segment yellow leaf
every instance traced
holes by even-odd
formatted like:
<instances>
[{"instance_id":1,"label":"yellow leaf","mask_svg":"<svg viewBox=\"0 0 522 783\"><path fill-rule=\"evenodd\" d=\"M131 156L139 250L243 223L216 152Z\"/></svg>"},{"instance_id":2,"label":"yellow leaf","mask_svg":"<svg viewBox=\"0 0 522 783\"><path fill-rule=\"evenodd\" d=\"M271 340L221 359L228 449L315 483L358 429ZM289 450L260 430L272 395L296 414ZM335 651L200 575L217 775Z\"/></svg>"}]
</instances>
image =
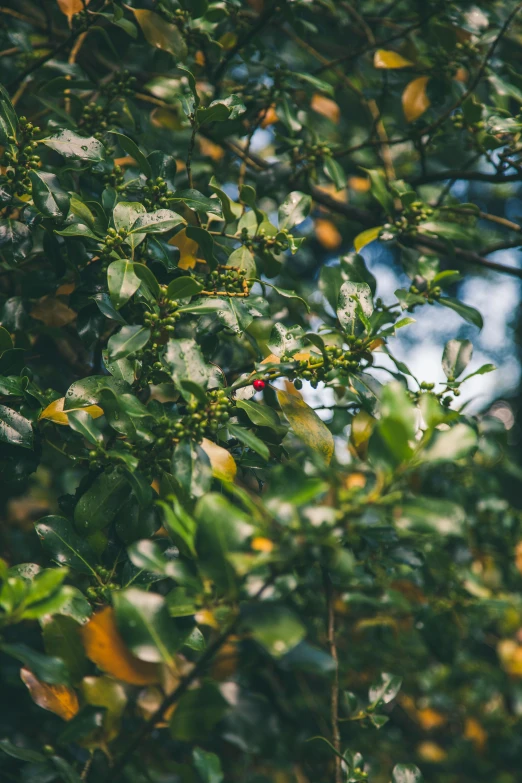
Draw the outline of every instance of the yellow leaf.
<instances>
[{"instance_id":1,"label":"yellow leaf","mask_svg":"<svg viewBox=\"0 0 522 783\"><path fill-rule=\"evenodd\" d=\"M213 475L222 480L232 482L234 479L237 471L237 467L233 457L227 450L204 437L201 446L209 458L211 465Z\"/></svg>"},{"instance_id":2,"label":"yellow leaf","mask_svg":"<svg viewBox=\"0 0 522 783\"><path fill-rule=\"evenodd\" d=\"M281 361L279 357L274 354L270 354L262 360L261 364L273 364L271 363L277 364Z\"/></svg>"},{"instance_id":3,"label":"yellow leaf","mask_svg":"<svg viewBox=\"0 0 522 783\"><path fill-rule=\"evenodd\" d=\"M374 227L366 230L357 235L354 240L354 247L357 254L362 249L368 244L377 239L383 227Z\"/></svg>"},{"instance_id":4,"label":"yellow leaf","mask_svg":"<svg viewBox=\"0 0 522 783\"><path fill-rule=\"evenodd\" d=\"M265 113L262 113L263 118L261 122L261 127L265 128L269 126L278 122L279 118L276 111L275 106L271 105Z\"/></svg>"},{"instance_id":5,"label":"yellow leaf","mask_svg":"<svg viewBox=\"0 0 522 783\"><path fill-rule=\"evenodd\" d=\"M474 717L468 717L465 719L464 736L465 738L471 741L477 751L483 750L486 744L488 736L487 733L479 722Z\"/></svg>"},{"instance_id":6,"label":"yellow leaf","mask_svg":"<svg viewBox=\"0 0 522 783\"><path fill-rule=\"evenodd\" d=\"M105 707L106 711L103 719L104 737L105 741L109 742L119 734L120 717L124 710L127 702L127 698L125 688L118 682L107 676L95 677L91 676L89 677L84 677L81 684L82 691L86 702L91 705Z\"/></svg>"},{"instance_id":7,"label":"yellow leaf","mask_svg":"<svg viewBox=\"0 0 522 783\"><path fill-rule=\"evenodd\" d=\"M417 752L421 759L424 761L432 763L439 763L446 759L447 755L446 751L441 746L434 742L430 741L424 741L418 745Z\"/></svg>"},{"instance_id":8,"label":"yellow leaf","mask_svg":"<svg viewBox=\"0 0 522 783\"><path fill-rule=\"evenodd\" d=\"M412 66L413 64L411 61L405 58L397 52L390 50L378 49L374 55L374 67L381 69L398 69Z\"/></svg>"},{"instance_id":9,"label":"yellow leaf","mask_svg":"<svg viewBox=\"0 0 522 783\"><path fill-rule=\"evenodd\" d=\"M255 551L266 553L271 553L274 548L274 543L270 539L263 537L253 537L251 544L251 548Z\"/></svg>"},{"instance_id":10,"label":"yellow leaf","mask_svg":"<svg viewBox=\"0 0 522 783\"><path fill-rule=\"evenodd\" d=\"M419 118L430 106L430 102L426 90L429 77L423 76L412 80L406 87L402 95L402 105L406 120L411 122Z\"/></svg>"},{"instance_id":11,"label":"yellow leaf","mask_svg":"<svg viewBox=\"0 0 522 783\"><path fill-rule=\"evenodd\" d=\"M165 696L164 692L159 687L150 686L140 691L136 703L139 711L143 719L149 720L161 705ZM173 704L166 711L163 720L155 724L155 728L164 728L169 725L169 721L176 708L177 704Z\"/></svg>"},{"instance_id":12,"label":"yellow leaf","mask_svg":"<svg viewBox=\"0 0 522 783\"><path fill-rule=\"evenodd\" d=\"M522 541L519 541L515 548L515 564L518 571L522 574Z\"/></svg>"},{"instance_id":13,"label":"yellow leaf","mask_svg":"<svg viewBox=\"0 0 522 783\"><path fill-rule=\"evenodd\" d=\"M518 645L514 640L508 639L502 639L497 645L497 653L500 659L502 666L510 676L518 679L522 677L522 646Z\"/></svg>"},{"instance_id":14,"label":"yellow leaf","mask_svg":"<svg viewBox=\"0 0 522 783\"><path fill-rule=\"evenodd\" d=\"M199 610L195 615L195 619L198 624L208 626L218 630L220 626L213 612L207 609Z\"/></svg>"},{"instance_id":15,"label":"yellow leaf","mask_svg":"<svg viewBox=\"0 0 522 783\"><path fill-rule=\"evenodd\" d=\"M340 109L337 103L332 99L318 93L313 95L310 106L316 112L326 117L334 123L338 124L340 120Z\"/></svg>"},{"instance_id":16,"label":"yellow leaf","mask_svg":"<svg viewBox=\"0 0 522 783\"><path fill-rule=\"evenodd\" d=\"M199 246L197 243L186 235L186 229L181 229L174 237L169 240L169 244L177 247L180 251L180 259L178 263L178 267L185 270L194 268L196 264L199 260L195 257Z\"/></svg>"},{"instance_id":17,"label":"yellow leaf","mask_svg":"<svg viewBox=\"0 0 522 783\"><path fill-rule=\"evenodd\" d=\"M92 618L80 631L87 657L101 669L121 681L136 685L154 684L160 681L160 670L159 665L142 661L133 656L124 643L119 633L114 620L114 613L112 607L106 607L95 614Z\"/></svg>"},{"instance_id":18,"label":"yellow leaf","mask_svg":"<svg viewBox=\"0 0 522 783\"><path fill-rule=\"evenodd\" d=\"M417 711L417 718L422 728L428 731L432 729L437 728L445 724L447 720L445 716L439 712L431 708L425 708Z\"/></svg>"},{"instance_id":19,"label":"yellow leaf","mask_svg":"<svg viewBox=\"0 0 522 783\"><path fill-rule=\"evenodd\" d=\"M177 26L167 22L163 17L152 11L144 9L137 9L125 6L134 13L136 19L148 43L171 54L180 59L186 54L186 44Z\"/></svg>"},{"instance_id":20,"label":"yellow leaf","mask_svg":"<svg viewBox=\"0 0 522 783\"><path fill-rule=\"evenodd\" d=\"M351 426L350 439L350 443L359 457L365 458L368 446L368 442L376 422L376 419L362 409L353 417Z\"/></svg>"},{"instance_id":21,"label":"yellow leaf","mask_svg":"<svg viewBox=\"0 0 522 783\"><path fill-rule=\"evenodd\" d=\"M52 327L62 327L74 321L78 314L59 299L52 297L45 297L34 306L30 314L34 318L41 321L46 325Z\"/></svg>"},{"instance_id":22,"label":"yellow leaf","mask_svg":"<svg viewBox=\"0 0 522 783\"><path fill-rule=\"evenodd\" d=\"M158 107L152 111L150 116L152 125L170 130L180 131L182 129L183 125L177 113L169 109Z\"/></svg>"},{"instance_id":23,"label":"yellow leaf","mask_svg":"<svg viewBox=\"0 0 522 783\"><path fill-rule=\"evenodd\" d=\"M277 394L278 401L295 434L309 447L321 454L327 464L331 461L334 450L334 439L328 428L314 411L302 400L293 395L278 389Z\"/></svg>"},{"instance_id":24,"label":"yellow leaf","mask_svg":"<svg viewBox=\"0 0 522 783\"><path fill-rule=\"evenodd\" d=\"M218 161L222 159L224 155L224 151L223 147L204 137L200 135L199 140L199 145L201 154L210 158L215 161Z\"/></svg>"},{"instance_id":25,"label":"yellow leaf","mask_svg":"<svg viewBox=\"0 0 522 783\"><path fill-rule=\"evenodd\" d=\"M237 34L231 31L228 31L221 36L218 41L220 45L221 45L223 49L228 50L233 49L236 44L238 39Z\"/></svg>"},{"instance_id":26,"label":"yellow leaf","mask_svg":"<svg viewBox=\"0 0 522 783\"><path fill-rule=\"evenodd\" d=\"M213 660L211 671L212 678L218 682L222 682L233 676L236 672L239 659L239 652L235 638L230 638L221 648L219 652Z\"/></svg>"},{"instance_id":27,"label":"yellow leaf","mask_svg":"<svg viewBox=\"0 0 522 783\"><path fill-rule=\"evenodd\" d=\"M371 182L369 178L361 177L357 176L353 176L348 178L348 186L353 190L357 192L366 192L370 190L371 186Z\"/></svg>"},{"instance_id":28,"label":"yellow leaf","mask_svg":"<svg viewBox=\"0 0 522 783\"><path fill-rule=\"evenodd\" d=\"M314 222L316 238L322 246L328 250L336 250L341 245L342 237L336 226L332 221L321 218L317 218Z\"/></svg>"},{"instance_id":29,"label":"yellow leaf","mask_svg":"<svg viewBox=\"0 0 522 783\"><path fill-rule=\"evenodd\" d=\"M344 486L348 489L361 489L365 487L366 483L366 476L362 473L356 472L348 475L344 481Z\"/></svg>"},{"instance_id":30,"label":"yellow leaf","mask_svg":"<svg viewBox=\"0 0 522 783\"><path fill-rule=\"evenodd\" d=\"M82 410L90 414L92 418L98 418L104 414L102 408L96 405L91 405L81 408L70 409L66 412L63 411L65 399L63 396L49 404L39 416L39 420L44 419L50 420L57 424L64 425L68 425L68 414L75 410Z\"/></svg>"},{"instance_id":31,"label":"yellow leaf","mask_svg":"<svg viewBox=\"0 0 522 783\"><path fill-rule=\"evenodd\" d=\"M58 0L58 5L60 10L63 14L67 16L69 23L74 15L84 10L84 4L83 0ZM85 0L85 5L89 4L90 0Z\"/></svg>"},{"instance_id":32,"label":"yellow leaf","mask_svg":"<svg viewBox=\"0 0 522 783\"><path fill-rule=\"evenodd\" d=\"M20 670L20 677L28 689L32 699L39 707L52 712L67 721L72 719L76 715L79 710L79 704L77 696L73 689L63 685L52 685L39 681L31 671L25 667Z\"/></svg>"}]
</instances>

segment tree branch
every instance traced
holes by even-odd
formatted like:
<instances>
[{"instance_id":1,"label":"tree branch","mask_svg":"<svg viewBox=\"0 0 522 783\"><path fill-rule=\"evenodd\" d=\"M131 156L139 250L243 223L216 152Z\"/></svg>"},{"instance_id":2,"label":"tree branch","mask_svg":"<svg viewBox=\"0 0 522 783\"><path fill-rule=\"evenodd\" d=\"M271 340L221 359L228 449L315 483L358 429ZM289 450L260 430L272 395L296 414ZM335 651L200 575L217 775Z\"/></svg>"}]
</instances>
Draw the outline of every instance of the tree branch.
<instances>
[{"instance_id":1,"label":"tree branch","mask_svg":"<svg viewBox=\"0 0 522 783\"><path fill-rule=\"evenodd\" d=\"M339 672L338 655L335 634L335 621L334 598L331 581L327 570L323 568L323 581L325 593L327 612L327 638L331 657L335 663L335 671L333 680L331 685L330 706L330 710L332 737L332 744L336 752L335 759L335 783L342 783L342 765L341 742L339 726Z\"/></svg>"}]
</instances>

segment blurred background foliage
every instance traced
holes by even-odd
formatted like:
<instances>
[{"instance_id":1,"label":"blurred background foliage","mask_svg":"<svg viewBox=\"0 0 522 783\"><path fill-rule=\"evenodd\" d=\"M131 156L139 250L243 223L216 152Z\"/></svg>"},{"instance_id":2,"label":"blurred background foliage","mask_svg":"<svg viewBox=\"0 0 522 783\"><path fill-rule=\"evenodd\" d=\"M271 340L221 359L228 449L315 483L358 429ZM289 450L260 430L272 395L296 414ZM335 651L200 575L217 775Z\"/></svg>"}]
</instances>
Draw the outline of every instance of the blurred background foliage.
<instances>
[{"instance_id":1,"label":"blurred background foliage","mask_svg":"<svg viewBox=\"0 0 522 783\"><path fill-rule=\"evenodd\" d=\"M517 783L522 760L522 602L520 312L522 3L435 0L224 0L17 0L0 6L0 132L3 150L0 189L0 473L2 477L0 690L0 780L32 783L124 780L130 783L321 783L369 780L373 783Z\"/></svg>"}]
</instances>

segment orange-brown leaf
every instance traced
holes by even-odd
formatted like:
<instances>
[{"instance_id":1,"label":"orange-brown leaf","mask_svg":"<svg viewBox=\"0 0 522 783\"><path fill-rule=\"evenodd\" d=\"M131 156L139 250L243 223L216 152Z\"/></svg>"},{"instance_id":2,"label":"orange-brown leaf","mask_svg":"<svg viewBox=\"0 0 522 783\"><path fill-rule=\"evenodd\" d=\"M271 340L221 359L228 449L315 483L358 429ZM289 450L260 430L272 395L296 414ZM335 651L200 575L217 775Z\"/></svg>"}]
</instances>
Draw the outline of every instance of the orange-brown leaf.
<instances>
[{"instance_id":1,"label":"orange-brown leaf","mask_svg":"<svg viewBox=\"0 0 522 783\"><path fill-rule=\"evenodd\" d=\"M419 118L430 106L430 102L426 90L429 77L423 76L411 81L406 87L402 95L402 104L405 117L408 122L412 122Z\"/></svg>"},{"instance_id":2,"label":"orange-brown leaf","mask_svg":"<svg viewBox=\"0 0 522 783\"><path fill-rule=\"evenodd\" d=\"M53 685L42 682L28 669L24 667L20 672L20 677L28 689L32 699L39 707L52 712L67 721L72 719L76 715L79 710L79 703L76 693L73 689L63 685Z\"/></svg>"},{"instance_id":3,"label":"orange-brown leaf","mask_svg":"<svg viewBox=\"0 0 522 783\"><path fill-rule=\"evenodd\" d=\"M69 23L71 22L72 18L75 14L79 13L84 10L84 4L83 0L57 0L60 11L68 18ZM90 0L85 0L85 5L89 4Z\"/></svg>"},{"instance_id":4,"label":"orange-brown leaf","mask_svg":"<svg viewBox=\"0 0 522 783\"><path fill-rule=\"evenodd\" d=\"M45 297L34 306L30 314L34 318L43 322L46 326L55 327L62 327L74 321L78 314L59 299L52 297Z\"/></svg>"},{"instance_id":5,"label":"orange-brown leaf","mask_svg":"<svg viewBox=\"0 0 522 783\"><path fill-rule=\"evenodd\" d=\"M178 267L185 270L194 268L199 259L196 258L196 254L199 247L197 243L186 235L186 229L181 229L173 238L169 240L169 244L176 246L180 251L180 259L178 263Z\"/></svg>"},{"instance_id":6,"label":"orange-brown leaf","mask_svg":"<svg viewBox=\"0 0 522 783\"><path fill-rule=\"evenodd\" d=\"M315 220L315 230L316 238L323 247L328 250L337 250L341 244L342 240L341 235L334 223L329 220L319 218Z\"/></svg>"},{"instance_id":7,"label":"orange-brown leaf","mask_svg":"<svg viewBox=\"0 0 522 783\"><path fill-rule=\"evenodd\" d=\"M316 112L324 116L336 124L338 124L340 120L340 109L337 103L333 100L319 93L313 95L310 106Z\"/></svg>"},{"instance_id":8,"label":"orange-brown leaf","mask_svg":"<svg viewBox=\"0 0 522 783\"><path fill-rule=\"evenodd\" d=\"M160 668L155 664L141 661L134 656L125 645L117 629L114 618L114 613L112 607L106 607L95 614L91 620L80 631L87 657L96 664L99 668L118 679L131 684L140 685L153 684L160 681Z\"/></svg>"}]
</instances>

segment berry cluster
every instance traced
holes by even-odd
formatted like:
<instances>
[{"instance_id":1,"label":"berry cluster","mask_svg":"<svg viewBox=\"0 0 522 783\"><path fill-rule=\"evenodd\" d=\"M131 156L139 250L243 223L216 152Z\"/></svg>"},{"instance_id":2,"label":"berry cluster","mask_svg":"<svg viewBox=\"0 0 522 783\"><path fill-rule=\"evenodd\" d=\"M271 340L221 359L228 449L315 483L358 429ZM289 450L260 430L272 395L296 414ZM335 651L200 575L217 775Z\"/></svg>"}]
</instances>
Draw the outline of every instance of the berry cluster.
<instances>
[{"instance_id":1,"label":"berry cluster","mask_svg":"<svg viewBox=\"0 0 522 783\"><path fill-rule=\"evenodd\" d=\"M105 84L101 86L100 92L110 101L134 95L137 79L133 76L127 70L123 70L114 74L111 80Z\"/></svg>"},{"instance_id":2,"label":"berry cluster","mask_svg":"<svg viewBox=\"0 0 522 783\"><path fill-rule=\"evenodd\" d=\"M83 109L79 122L80 127L98 139L103 138L103 133L117 124L119 117L118 112L111 110L109 105L103 106L92 101L91 100Z\"/></svg>"},{"instance_id":3,"label":"berry cluster","mask_svg":"<svg viewBox=\"0 0 522 783\"><path fill-rule=\"evenodd\" d=\"M113 250L118 249L123 243L128 235L128 231L122 227L118 230L110 227L104 240L104 246L100 254L107 256L111 254Z\"/></svg>"},{"instance_id":4,"label":"berry cluster","mask_svg":"<svg viewBox=\"0 0 522 783\"><path fill-rule=\"evenodd\" d=\"M346 349L333 345L326 346L326 353L322 356L311 354L309 358L296 359L291 356L282 355L281 360L294 363L294 369L289 373L289 377L293 379L295 388L302 389L302 379L308 380L313 388L317 388L318 383L322 381L328 381L330 373L334 371L345 373L353 373L360 369L361 360L365 359L369 364L373 360L370 351L364 351L364 341L359 338L350 338L353 347Z\"/></svg>"},{"instance_id":5,"label":"berry cluster","mask_svg":"<svg viewBox=\"0 0 522 783\"><path fill-rule=\"evenodd\" d=\"M200 292L205 295L223 295L240 297L244 297L248 296L250 291L248 282L246 279L246 271L238 267L224 266L218 266L217 270L212 271L207 277L206 282L206 290Z\"/></svg>"},{"instance_id":6,"label":"berry cluster","mask_svg":"<svg viewBox=\"0 0 522 783\"><path fill-rule=\"evenodd\" d=\"M108 174L104 175L103 179L105 187L111 187L121 192L125 189L124 182L124 173L122 168L118 165L114 163L113 170Z\"/></svg>"},{"instance_id":7,"label":"berry cluster","mask_svg":"<svg viewBox=\"0 0 522 783\"><path fill-rule=\"evenodd\" d=\"M31 184L29 173L31 169L37 169L40 164L40 156L33 154L39 143L32 138L39 132L40 128L27 121L26 117L20 117L19 122L20 135L18 139L14 136L9 136L8 141L10 145L3 153L3 163L7 169L1 179L3 185L7 185L7 190L11 193L19 196L23 196L31 191Z\"/></svg>"},{"instance_id":8,"label":"berry cluster","mask_svg":"<svg viewBox=\"0 0 522 783\"><path fill-rule=\"evenodd\" d=\"M146 184L143 189L143 205L150 211L156 211L161 208L166 208L169 204L169 199L173 196L173 192L169 189L166 181L161 176L154 179L148 179Z\"/></svg>"},{"instance_id":9,"label":"berry cluster","mask_svg":"<svg viewBox=\"0 0 522 783\"><path fill-rule=\"evenodd\" d=\"M105 568L100 566L96 566L95 570L99 577L105 581L103 585L92 586L87 589L86 592L87 597L93 602L109 602L111 597L111 592L115 590L120 589L120 585L112 581L105 582L107 580L112 579L112 572Z\"/></svg>"}]
</instances>

